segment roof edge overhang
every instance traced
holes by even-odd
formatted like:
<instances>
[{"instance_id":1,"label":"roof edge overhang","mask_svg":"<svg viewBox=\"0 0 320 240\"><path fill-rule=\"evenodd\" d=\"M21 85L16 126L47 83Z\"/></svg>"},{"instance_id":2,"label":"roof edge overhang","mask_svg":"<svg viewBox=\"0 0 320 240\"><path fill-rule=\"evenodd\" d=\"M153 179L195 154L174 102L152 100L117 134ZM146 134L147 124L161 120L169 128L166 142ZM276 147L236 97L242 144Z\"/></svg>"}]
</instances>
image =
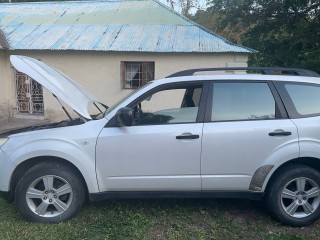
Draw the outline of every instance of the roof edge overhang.
<instances>
[{"instance_id":1,"label":"roof edge overhang","mask_svg":"<svg viewBox=\"0 0 320 240\"><path fill-rule=\"evenodd\" d=\"M259 52L255 50L249 51L250 50L244 51L143 51L125 50L119 51L121 50L115 50L95 49L55 49L51 48L45 49L22 48L8 48L5 50L16 51L55 51L57 52L62 51L69 52L67 51L91 52L122 53L131 53L160 54L235 54L233 53L240 54L254 54ZM1 43L0 45L0 51L1 49Z\"/></svg>"},{"instance_id":2,"label":"roof edge overhang","mask_svg":"<svg viewBox=\"0 0 320 240\"><path fill-rule=\"evenodd\" d=\"M0 45L1 49L8 50L10 47L8 42L5 36L5 35L1 29L0 30Z\"/></svg>"}]
</instances>

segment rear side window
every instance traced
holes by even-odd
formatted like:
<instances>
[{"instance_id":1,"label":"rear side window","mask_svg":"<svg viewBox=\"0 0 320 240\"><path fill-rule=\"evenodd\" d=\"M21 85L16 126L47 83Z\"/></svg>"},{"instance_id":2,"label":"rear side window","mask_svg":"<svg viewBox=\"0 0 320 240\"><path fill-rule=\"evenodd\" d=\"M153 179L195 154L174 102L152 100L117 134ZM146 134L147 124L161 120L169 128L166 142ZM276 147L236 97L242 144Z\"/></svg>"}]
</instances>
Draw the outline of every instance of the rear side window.
<instances>
[{"instance_id":1,"label":"rear side window","mask_svg":"<svg viewBox=\"0 0 320 240\"><path fill-rule=\"evenodd\" d=\"M212 114L211 121L223 121L246 120L253 120L276 119L276 106L274 98L269 87L267 83L232 83L214 83L213 97L212 108Z\"/></svg>"},{"instance_id":2,"label":"rear side window","mask_svg":"<svg viewBox=\"0 0 320 240\"><path fill-rule=\"evenodd\" d=\"M301 116L320 115L320 89L319 85L295 84L285 84L285 88L289 95L294 105L296 112Z\"/></svg>"}]
</instances>

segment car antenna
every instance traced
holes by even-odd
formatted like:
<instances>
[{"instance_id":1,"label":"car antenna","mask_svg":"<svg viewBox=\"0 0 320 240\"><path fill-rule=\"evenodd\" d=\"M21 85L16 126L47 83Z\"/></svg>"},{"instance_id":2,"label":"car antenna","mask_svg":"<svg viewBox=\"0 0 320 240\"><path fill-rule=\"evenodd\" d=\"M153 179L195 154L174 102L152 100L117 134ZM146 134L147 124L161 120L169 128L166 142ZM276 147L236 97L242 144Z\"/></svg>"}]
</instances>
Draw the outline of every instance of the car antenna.
<instances>
[{"instance_id":1,"label":"car antenna","mask_svg":"<svg viewBox=\"0 0 320 240\"><path fill-rule=\"evenodd\" d=\"M55 94L52 94L57 100L61 106L63 110L66 114L70 120L72 123L73 121L73 119L72 118L66 109L60 101Z\"/></svg>"}]
</instances>

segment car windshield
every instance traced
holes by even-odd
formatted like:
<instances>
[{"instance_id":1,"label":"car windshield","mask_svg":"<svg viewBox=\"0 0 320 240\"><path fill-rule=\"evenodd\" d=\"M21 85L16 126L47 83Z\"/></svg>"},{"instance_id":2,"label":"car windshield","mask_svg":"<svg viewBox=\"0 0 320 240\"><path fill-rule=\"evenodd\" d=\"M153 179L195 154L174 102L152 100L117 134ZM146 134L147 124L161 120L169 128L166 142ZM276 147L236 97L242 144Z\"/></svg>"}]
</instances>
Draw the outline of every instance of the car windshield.
<instances>
[{"instance_id":1,"label":"car windshield","mask_svg":"<svg viewBox=\"0 0 320 240\"><path fill-rule=\"evenodd\" d=\"M123 102L131 96L144 88L150 84L152 83L150 82L149 82L144 85L138 88L131 92L127 95L108 108L105 112L104 115L105 116L113 110Z\"/></svg>"}]
</instances>

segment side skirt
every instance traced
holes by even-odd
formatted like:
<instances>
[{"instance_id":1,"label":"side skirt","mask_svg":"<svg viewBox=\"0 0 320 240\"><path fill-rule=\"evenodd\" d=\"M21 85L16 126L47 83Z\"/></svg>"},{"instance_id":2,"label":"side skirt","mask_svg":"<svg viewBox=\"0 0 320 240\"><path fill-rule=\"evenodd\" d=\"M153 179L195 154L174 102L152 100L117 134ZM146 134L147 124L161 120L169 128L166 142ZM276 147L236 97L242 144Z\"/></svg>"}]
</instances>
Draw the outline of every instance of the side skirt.
<instances>
[{"instance_id":1,"label":"side skirt","mask_svg":"<svg viewBox=\"0 0 320 240\"><path fill-rule=\"evenodd\" d=\"M189 192L179 191L174 192L166 191L168 192L162 191L147 191L143 192L143 191L138 192L134 191L109 191L111 192L93 193L89 194L90 201L98 201L106 199L126 199L157 198L240 198L252 200L262 200L264 193L262 192L242 191L236 192L232 191L193 191Z\"/></svg>"}]
</instances>

